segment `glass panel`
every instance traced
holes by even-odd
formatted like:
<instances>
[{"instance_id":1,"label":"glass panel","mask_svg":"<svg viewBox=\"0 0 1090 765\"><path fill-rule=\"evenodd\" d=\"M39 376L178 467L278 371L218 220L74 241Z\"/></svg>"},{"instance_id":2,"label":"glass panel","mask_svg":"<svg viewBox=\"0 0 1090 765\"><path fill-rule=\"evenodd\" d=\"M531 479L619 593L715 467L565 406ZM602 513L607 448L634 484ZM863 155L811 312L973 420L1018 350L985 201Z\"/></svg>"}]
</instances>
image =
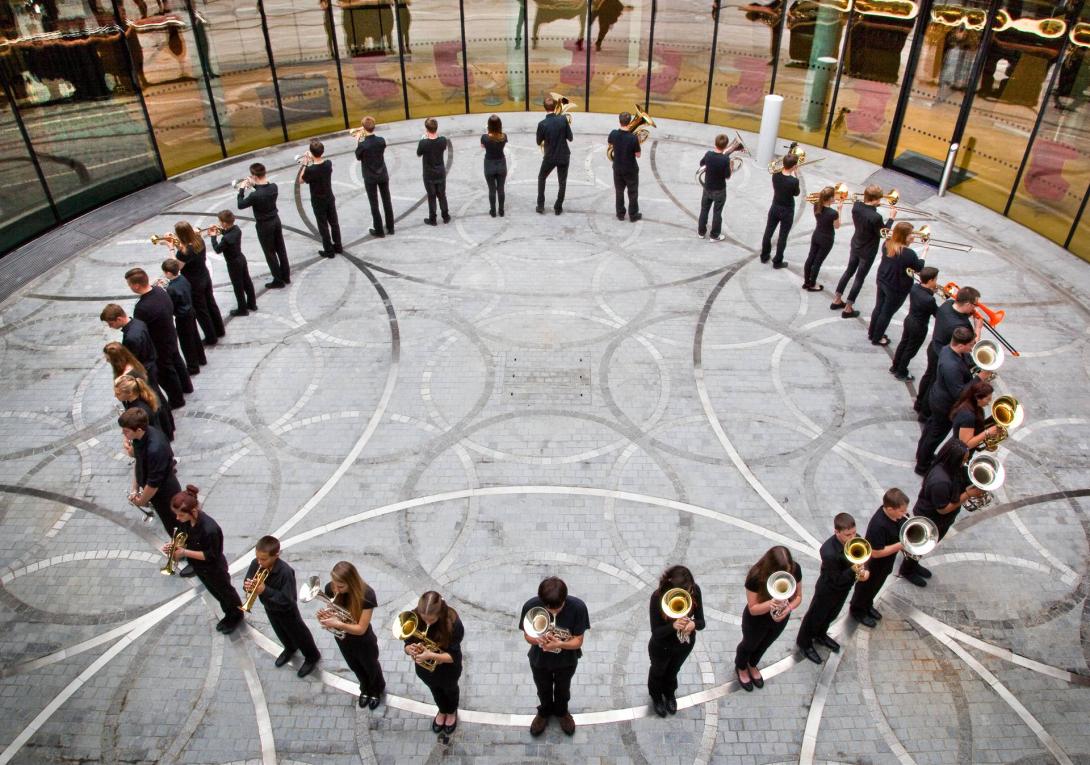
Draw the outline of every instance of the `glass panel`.
<instances>
[{"instance_id":1,"label":"glass panel","mask_svg":"<svg viewBox=\"0 0 1090 765\"><path fill-rule=\"evenodd\" d=\"M410 16L406 2L397 3L397 19L392 3L387 0L336 0L331 14L336 31L338 48L351 126L358 126L364 116L371 115L379 122L405 119L405 112L400 61L398 55L398 17L403 28L408 29ZM325 5L329 0L320 0Z\"/></svg>"},{"instance_id":2,"label":"glass panel","mask_svg":"<svg viewBox=\"0 0 1090 765\"><path fill-rule=\"evenodd\" d=\"M405 37L405 61L410 117L422 117L465 113L465 91L463 73L459 4L458 0L406 0L403 10L403 33Z\"/></svg>"},{"instance_id":3,"label":"glass panel","mask_svg":"<svg viewBox=\"0 0 1090 765\"><path fill-rule=\"evenodd\" d=\"M586 87L587 65L587 52L584 48L584 42L588 0L538 0L529 4L527 22L530 28L531 50L529 54L530 68L530 111L542 111L542 102L547 92L558 92L575 102L580 112L587 109ZM613 20L621 3L608 0L610 7L609 18ZM610 36L609 46L621 45L616 41L617 33L606 29ZM592 74L598 66L595 62L591 67Z\"/></svg>"},{"instance_id":4,"label":"glass panel","mask_svg":"<svg viewBox=\"0 0 1090 765\"><path fill-rule=\"evenodd\" d=\"M653 117L665 117L703 122L707 92L707 83L711 54L711 42L714 25L707 0L676 0L672 2L659 2L655 19L654 42L654 62L652 66L649 112Z\"/></svg>"},{"instance_id":5,"label":"glass panel","mask_svg":"<svg viewBox=\"0 0 1090 765\"><path fill-rule=\"evenodd\" d=\"M652 0L632 0L624 5L618 0L594 1L588 38L593 35L595 39L590 58L591 76L590 108L596 112L613 112L632 111L634 104L644 105L646 96ZM663 79L651 82L667 83L670 78L667 66L661 61L657 61L652 71L653 78L658 74Z\"/></svg>"},{"instance_id":6,"label":"glass panel","mask_svg":"<svg viewBox=\"0 0 1090 765\"><path fill-rule=\"evenodd\" d=\"M136 96L124 43L110 6L101 7L82 0L58 0L54 3L6 3L16 39L10 40L7 78L17 89L14 94L61 217L68 218L91 207L159 180L161 175L142 109Z\"/></svg>"},{"instance_id":7,"label":"glass panel","mask_svg":"<svg viewBox=\"0 0 1090 765\"><path fill-rule=\"evenodd\" d=\"M142 0L119 0L117 4L126 31L125 35L167 174L171 175L223 158L202 72L201 58L190 15L183 5L176 11L149 16L147 3ZM200 26L197 33L204 34L204 27Z\"/></svg>"},{"instance_id":8,"label":"glass panel","mask_svg":"<svg viewBox=\"0 0 1090 765\"><path fill-rule=\"evenodd\" d=\"M470 110L478 112L521 110L525 108L525 52L521 48L521 40L524 34L525 18L524 5L517 0L507 0L498 4L493 0L464 0L467 39L466 44L469 61ZM515 47L515 40L519 40L519 48Z\"/></svg>"},{"instance_id":9,"label":"glass panel","mask_svg":"<svg viewBox=\"0 0 1090 765\"><path fill-rule=\"evenodd\" d=\"M833 3L815 0L795 0L788 6L787 29L787 40L781 40L775 91L784 96L780 133L782 137L819 145L823 142L829 104L832 98L838 57L848 17L844 9ZM865 31L866 27L857 22L856 30Z\"/></svg>"},{"instance_id":10,"label":"glass panel","mask_svg":"<svg viewBox=\"0 0 1090 765\"><path fill-rule=\"evenodd\" d=\"M20 132L4 91L0 88L0 147L2 147L3 159L0 163L0 253L6 252L18 244L52 225L56 222L30 158L28 150Z\"/></svg>"},{"instance_id":11,"label":"glass panel","mask_svg":"<svg viewBox=\"0 0 1090 765\"><path fill-rule=\"evenodd\" d=\"M1004 209L1038 112L1044 105L1049 75L1068 29L1065 20L1052 18L1053 6L1040 1L1024 0L1004 0L1000 5L993 40L985 54L983 68L957 160L959 182L952 190L994 209ZM1047 152L1047 144L1042 144L1042 151ZM1056 152L1063 153L1057 144Z\"/></svg>"},{"instance_id":12,"label":"glass panel","mask_svg":"<svg viewBox=\"0 0 1090 765\"><path fill-rule=\"evenodd\" d=\"M769 92L773 61L779 35L780 3L745 3L741 0L724 0L721 5L713 85L709 116L709 122L728 125L751 131L758 131L764 96Z\"/></svg>"}]
</instances>

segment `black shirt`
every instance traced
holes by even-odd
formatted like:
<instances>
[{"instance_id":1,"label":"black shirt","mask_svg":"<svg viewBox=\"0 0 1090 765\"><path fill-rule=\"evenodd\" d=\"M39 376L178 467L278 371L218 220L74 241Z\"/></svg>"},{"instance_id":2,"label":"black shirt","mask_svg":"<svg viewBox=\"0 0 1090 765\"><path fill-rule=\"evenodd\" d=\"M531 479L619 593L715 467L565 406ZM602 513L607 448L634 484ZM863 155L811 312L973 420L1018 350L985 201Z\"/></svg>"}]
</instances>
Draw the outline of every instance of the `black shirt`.
<instances>
[{"instance_id":1,"label":"black shirt","mask_svg":"<svg viewBox=\"0 0 1090 765\"><path fill-rule=\"evenodd\" d=\"M839 214L833 207L823 206L821 210L815 213L815 227L812 238L822 242L832 242L835 236L835 230L834 225L839 218Z\"/></svg>"},{"instance_id":2,"label":"black shirt","mask_svg":"<svg viewBox=\"0 0 1090 765\"><path fill-rule=\"evenodd\" d=\"M678 640L674 620L667 618L661 608L661 598L664 593L656 590L651 597L649 607L649 615L651 631L651 642L662 648L671 648L683 644ZM700 587L694 584L691 593L694 605L690 617L695 624L697 631L704 630L706 623L702 603L702 597ZM690 633L690 643L694 643L696 634Z\"/></svg>"},{"instance_id":3,"label":"black shirt","mask_svg":"<svg viewBox=\"0 0 1090 765\"><path fill-rule=\"evenodd\" d=\"M265 589L258 598L269 612L289 612L297 609L297 590L294 570L279 557L272 567L265 581ZM258 568L258 563L255 558L250 564L245 579L252 579Z\"/></svg>"},{"instance_id":4,"label":"black shirt","mask_svg":"<svg viewBox=\"0 0 1090 765\"><path fill-rule=\"evenodd\" d=\"M129 322L121 328L122 336L122 345L132 353L146 368L150 367L154 370L157 359L157 351L145 321L135 318L130 318Z\"/></svg>"},{"instance_id":5,"label":"black shirt","mask_svg":"<svg viewBox=\"0 0 1090 765\"><path fill-rule=\"evenodd\" d=\"M850 245L852 251L867 259L873 258L877 252L881 239L881 229L890 227L892 219L883 220L876 207L858 200L853 203L852 212L853 225L855 230Z\"/></svg>"},{"instance_id":6,"label":"black shirt","mask_svg":"<svg viewBox=\"0 0 1090 765\"><path fill-rule=\"evenodd\" d=\"M302 175L303 181L309 185L312 199L330 200L334 198L332 186L332 175L333 169L331 161L323 160L306 166Z\"/></svg>"},{"instance_id":7,"label":"black shirt","mask_svg":"<svg viewBox=\"0 0 1090 765\"><path fill-rule=\"evenodd\" d=\"M177 351L177 336L173 316L174 307L171 299L164 289L154 286L139 298L134 309L134 316L144 322L155 346L157 357L163 359L165 364L170 363Z\"/></svg>"},{"instance_id":8,"label":"black shirt","mask_svg":"<svg viewBox=\"0 0 1090 765\"><path fill-rule=\"evenodd\" d=\"M846 557L844 551L844 544L833 534L820 547L821 568L818 580L814 589L827 589L842 592L851 589L857 579L851 564Z\"/></svg>"},{"instance_id":9,"label":"black shirt","mask_svg":"<svg viewBox=\"0 0 1090 765\"><path fill-rule=\"evenodd\" d=\"M572 141L573 137L570 125L564 115L549 114L537 125L536 140L538 144L544 144L544 150L543 161L559 165L568 164L570 160L570 149L567 142Z\"/></svg>"},{"instance_id":10,"label":"black shirt","mask_svg":"<svg viewBox=\"0 0 1090 765\"><path fill-rule=\"evenodd\" d=\"M877 282L900 294L909 294L914 282L912 277L908 274L906 269L911 269L918 272L925 264L910 247L904 246L897 255L891 257L883 252L879 264L877 275Z\"/></svg>"},{"instance_id":11,"label":"black shirt","mask_svg":"<svg viewBox=\"0 0 1090 765\"><path fill-rule=\"evenodd\" d=\"M508 142L508 138L505 134L499 139L495 139L486 133L481 136L480 142L485 151L484 164L485 172L503 172L506 168L506 163L504 149Z\"/></svg>"},{"instance_id":12,"label":"black shirt","mask_svg":"<svg viewBox=\"0 0 1090 765\"><path fill-rule=\"evenodd\" d=\"M974 436L979 434L983 429L983 418L979 417L974 407L970 405L968 406L962 406L953 413L951 418L953 437L958 437L960 430L965 428L972 429Z\"/></svg>"},{"instance_id":13,"label":"black shirt","mask_svg":"<svg viewBox=\"0 0 1090 765\"><path fill-rule=\"evenodd\" d=\"M192 289L190 283L184 275L180 275L175 278L167 281L166 290L172 301L175 319L187 319L193 312L192 300Z\"/></svg>"},{"instance_id":14,"label":"black shirt","mask_svg":"<svg viewBox=\"0 0 1090 765\"><path fill-rule=\"evenodd\" d=\"M376 608L378 604L373 588L365 584L363 588L363 596L361 605L363 611L372 610ZM332 584L327 582L324 589L325 595L338 605L348 610L347 600L347 596L335 596L332 588ZM362 639L376 639L371 623L369 622L367 630L362 635L354 635L349 633L345 633L343 640Z\"/></svg>"},{"instance_id":15,"label":"black shirt","mask_svg":"<svg viewBox=\"0 0 1090 765\"><path fill-rule=\"evenodd\" d=\"M166 436L157 427L148 427L144 432L144 438L132 440L135 460L135 475L137 487L150 487L158 489L174 475L174 456Z\"/></svg>"},{"instance_id":16,"label":"black shirt","mask_svg":"<svg viewBox=\"0 0 1090 765\"><path fill-rule=\"evenodd\" d=\"M933 292L917 283L912 286L909 296L909 311L907 319L911 319L925 327L930 323L930 318L936 314L938 306L935 302Z\"/></svg>"},{"instance_id":17,"label":"black shirt","mask_svg":"<svg viewBox=\"0 0 1090 765\"><path fill-rule=\"evenodd\" d=\"M608 135L608 144L614 147L613 167L615 171L625 172L634 171L638 173L637 155L640 151L640 145L637 135L627 130L615 129Z\"/></svg>"},{"instance_id":18,"label":"black shirt","mask_svg":"<svg viewBox=\"0 0 1090 765\"><path fill-rule=\"evenodd\" d=\"M925 478L913 510L913 515L927 517L939 524L947 526L952 523L957 511L942 515L937 510L959 500L961 492L960 484L956 477L948 475L943 465L939 463L931 468Z\"/></svg>"},{"instance_id":19,"label":"black shirt","mask_svg":"<svg viewBox=\"0 0 1090 765\"><path fill-rule=\"evenodd\" d=\"M366 136L358 142L355 151L356 158L360 161L363 179L367 181L389 181L388 173L384 158L384 152L386 148L386 143L384 138L372 134Z\"/></svg>"},{"instance_id":20,"label":"black shirt","mask_svg":"<svg viewBox=\"0 0 1090 765\"><path fill-rule=\"evenodd\" d=\"M794 197L798 196L800 192L800 186L798 178L792 175L786 175L782 173L777 173L772 176L773 194L772 206L793 207L794 203Z\"/></svg>"},{"instance_id":21,"label":"black shirt","mask_svg":"<svg viewBox=\"0 0 1090 765\"><path fill-rule=\"evenodd\" d=\"M241 230L237 225L233 225L229 228L221 230L222 241L218 236L211 236L211 241L214 251L222 254L226 261L230 261L243 258L243 254L241 250Z\"/></svg>"},{"instance_id":22,"label":"black shirt","mask_svg":"<svg viewBox=\"0 0 1090 765\"><path fill-rule=\"evenodd\" d=\"M962 390L972 379L967 354L957 354L950 346L945 346L939 353L936 375L928 395L931 410L934 414L949 418L949 412L960 395Z\"/></svg>"},{"instance_id":23,"label":"black shirt","mask_svg":"<svg viewBox=\"0 0 1090 765\"><path fill-rule=\"evenodd\" d=\"M462 657L461 644L464 639L465 631L460 617L456 617L452 626L449 640L447 646L437 642L440 647L440 652L448 653L452 659L451 663L437 665L436 672L459 674L462 667ZM434 674L417 666L417 674L423 678L434 677ZM405 645L410 645L421 642L419 638L412 637L405 640ZM421 620L420 629L425 625ZM434 640L429 630L429 636Z\"/></svg>"},{"instance_id":24,"label":"black shirt","mask_svg":"<svg viewBox=\"0 0 1090 765\"><path fill-rule=\"evenodd\" d=\"M150 404L140 398L136 398L132 400L121 402L125 409L136 408L144 411L148 419L149 427L157 429L165 435L169 441L173 441L173 430L166 410L161 403L157 409L153 410Z\"/></svg>"},{"instance_id":25,"label":"black shirt","mask_svg":"<svg viewBox=\"0 0 1090 765\"><path fill-rule=\"evenodd\" d=\"M277 184L270 182L265 184L255 185L249 195L245 195L245 190L240 188L238 192L237 205L240 209L252 208L256 222L266 222L279 221L277 206L278 189Z\"/></svg>"},{"instance_id":26,"label":"black shirt","mask_svg":"<svg viewBox=\"0 0 1090 765\"><path fill-rule=\"evenodd\" d=\"M963 326L973 330L972 322L970 316L959 312L954 308L955 304L953 300L948 300L937 308L934 330L932 336L932 345L934 353L939 353L942 347L946 346L950 343L954 330L958 327Z\"/></svg>"},{"instance_id":27,"label":"black shirt","mask_svg":"<svg viewBox=\"0 0 1090 765\"><path fill-rule=\"evenodd\" d=\"M186 549L202 552L205 557L203 561L191 558L186 558L196 570L206 570L217 568L226 573L228 568L226 559L223 554L223 547L224 541L222 531L218 524L204 512L199 512L196 523L192 524L188 522L180 523L179 528L187 533Z\"/></svg>"},{"instance_id":28,"label":"black shirt","mask_svg":"<svg viewBox=\"0 0 1090 765\"><path fill-rule=\"evenodd\" d=\"M582 635L590 628L589 613L584 601L568 595L561 610L556 616L556 626L570 631L573 638ZM547 652L537 645L531 645L527 655L533 668L554 669L574 667L582 655L581 649L573 650L562 650L558 653ZM544 607L544 602L536 595L525 603L518 618L517 627L521 632L524 616L533 607Z\"/></svg>"},{"instance_id":29,"label":"black shirt","mask_svg":"<svg viewBox=\"0 0 1090 765\"><path fill-rule=\"evenodd\" d=\"M177 249L176 257L184 264L180 274L187 279L193 289L202 290L211 285L211 277L207 267L207 252L205 248L198 249L187 245Z\"/></svg>"},{"instance_id":30,"label":"black shirt","mask_svg":"<svg viewBox=\"0 0 1090 765\"><path fill-rule=\"evenodd\" d=\"M886 514L883 508L879 507L868 524L865 537L876 551L900 541L900 528L906 520L905 516L897 521L891 520ZM897 555L889 555L879 558L871 558L868 562L868 568L871 572L871 577L886 575L892 570Z\"/></svg>"},{"instance_id":31,"label":"black shirt","mask_svg":"<svg viewBox=\"0 0 1090 765\"><path fill-rule=\"evenodd\" d=\"M439 136L433 139L423 138L418 142L417 155L422 157L422 163L423 179L436 181L443 180L447 174L444 162L444 155L449 145L449 141L443 136Z\"/></svg>"},{"instance_id":32,"label":"black shirt","mask_svg":"<svg viewBox=\"0 0 1090 765\"><path fill-rule=\"evenodd\" d=\"M707 151L700 161L700 165L705 167L704 189L708 191L719 191L726 189L726 180L731 177L730 155L714 151Z\"/></svg>"}]
</instances>

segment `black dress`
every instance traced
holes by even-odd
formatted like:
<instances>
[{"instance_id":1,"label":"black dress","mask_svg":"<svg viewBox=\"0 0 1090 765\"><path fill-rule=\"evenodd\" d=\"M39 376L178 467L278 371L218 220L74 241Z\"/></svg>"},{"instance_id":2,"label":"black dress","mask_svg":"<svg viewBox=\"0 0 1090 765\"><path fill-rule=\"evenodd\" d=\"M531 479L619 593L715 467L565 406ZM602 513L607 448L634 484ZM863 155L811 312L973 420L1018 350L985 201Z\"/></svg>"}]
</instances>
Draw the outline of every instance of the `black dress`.
<instances>
[{"instance_id":1,"label":"black dress","mask_svg":"<svg viewBox=\"0 0 1090 765\"><path fill-rule=\"evenodd\" d=\"M370 623L367 629L361 636L347 633L336 642L346 662L357 678L360 685L361 695L377 697L383 693L386 685L379 661L379 650L377 638ZM370 610L377 607L377 599L372 588L365 585L363 597L363 610ZM345 607L344 603L337 602L332 590L332 584L326 583L325 594L340 606Z\"/></svg>"},{"instance_id":2,"label":"black dress","mask_svg":"<svg viewBox=\"0 0 1090 765\"><path fill-rule=\"evenodd\" d=\"M458 683L462 670L462 660L461 643L464 637L464 629L460 618L456 618L452 627L448 645L440 645L441 651L449 654L453 660L451 663L438 664L434 671L428 671L414 663L416 674L431 692L440 714L455 714L458 709L460 693ZM410 638L404 642L408 645L420 642L418 638Z\"/></svg>"}]
</instances>

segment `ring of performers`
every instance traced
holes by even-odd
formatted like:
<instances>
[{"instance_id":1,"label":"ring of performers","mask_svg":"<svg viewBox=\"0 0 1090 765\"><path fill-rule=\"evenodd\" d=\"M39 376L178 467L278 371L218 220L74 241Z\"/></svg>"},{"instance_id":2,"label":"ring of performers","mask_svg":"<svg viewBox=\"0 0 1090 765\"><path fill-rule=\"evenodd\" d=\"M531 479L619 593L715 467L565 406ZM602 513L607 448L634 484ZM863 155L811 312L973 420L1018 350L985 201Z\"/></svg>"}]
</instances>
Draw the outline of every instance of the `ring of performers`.
<instances>
[{"instance_id":1,"label":"ring of performers","mask_svg":"<svg viewBox=\"0 0 1090 765\"><path fill-rule=\"evenodd\" d=\"M459 681L462 671L462 657L461 644L464 637L464 627L457 612L447 604L440 594L434 591L429 591L422 594L414 611L421 622L427 626L425 634L440 650L429 650L419 637L413 636L405 640L404 652L414 660L417 676L430 690L438 712L432 723L432 732L452 734L457 726L457 715L460 696ZM428 671L422 664L435 661L436 665L433 671Z\"/></svg>"},{"instance_id":2,"label":"ring of performers","mask_svg":"<svg viewBox=\"0 0 1090 765\"><path fill-rule=\"evenodd\" d=\"M352 618L351 622L338 619L331 609L320 609L316 615L323 629L343 631L343 636L335 641L348 666L356 676L360 686L358 704L360 708L376 709L380 704L386 685L379 659L378 641L371 624L373 612L377 605L377 599L373 589L364 581L353 564L346 561L340 561L331 569L330 582L325 585L325 596L335 605L346 610Z\"/></svg>"},{"instance_id":3,"label":"ring of performers","mask_svg":"<svg viewBox=\"0 0 1090 765\"><path fill-rule=\"evenodd\" d=\"M773 546L748 571L745 581L747 604L742 613L742 638L737 647L735 659L736 676L742 688L749 693L755 688L763 688L764 682L758 666L766 651L785 629L791 611L795 610L802 603L801 568L794 560L788 548L781 546ZM779 572L788 572L797 584L794 594L787 602L773 600L768 591L767 584L770 577Z\"/></svg>"},{"instance_id":4,"label":"ring of performers","mask_svg":"<svg viewBox=\"0 0 1090 765\"><path fill-rule=\"evenodd\" d=\"M676 692L678 685L678 673L695 646L696 631L705 629L706 624L702 604L702 594L690 570L683 565L675 565L665 570L661 576L658 588L652 593L649 609L651 635L648 644L650 663L648 675L648 689L656 714L661 717L677 712ZM692 603L689 614L677 619L668 618L663 612L662 599L667 592L678 587L689 594Z\"/></svg>"}]
</instances>

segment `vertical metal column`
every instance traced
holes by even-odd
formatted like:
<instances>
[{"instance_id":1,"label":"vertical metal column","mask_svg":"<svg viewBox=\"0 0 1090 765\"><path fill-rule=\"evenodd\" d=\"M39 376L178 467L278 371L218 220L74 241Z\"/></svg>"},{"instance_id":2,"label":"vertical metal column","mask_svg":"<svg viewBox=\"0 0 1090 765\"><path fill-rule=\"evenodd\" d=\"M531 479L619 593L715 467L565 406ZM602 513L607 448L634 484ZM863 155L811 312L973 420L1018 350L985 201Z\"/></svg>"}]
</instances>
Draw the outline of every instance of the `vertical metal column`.
<instances>
[{"instance_id":1,"label":"vertical metal column","mask_svg":"<svg viewBox=\"0 0 1090 765\"><path fill-rule=\"evenodd\" d=\"M704 116L704 123L708 124L710 113L710 102L712 97L716 58L718 33L719 31L719 21L721 13L721 0L713 0L713 6L712 10L714 21L708 79L708 83Z\"/></svg>"},{"instance_id":2,"label":"vertical metal column","mask_svg":"<svg viewBox=\"0 0 1090 765\"><path fill-rule=\"evenodd\" d=\"M332 2L326 4L326 11L329 27L329 33L333 48L333 54L337 75L340 92L344 127L347 131L350 125L346 97L345 88L339 54L339 49L334 18L332 12Z\"/></svg>"},{"instance_id":3,"label":"vertical metal column","mask_svg":"<svg viewBox=\"0 0 1090 765\"><path fill-rule=\"evenodd\" d=\"M399 62L400 66L404 113L404 119L409 120L410 114L408 99L406 71L404 56L404 31L401 24L400 9L403 4L399 0L395 0L394 5L394 19L397 32Z\"/></svg>"},{"instance_id":4,"label":"vertical metal column","mask_svg":"<svg viewBox=\"0 0 1090 765\"><path fill-rule=\"evenodd\" d=\"M466 49L466 33L464 7L464 0L459 0L460 29L461 33L461 44L465 113L468 114L470 110L468 87L468 63Z\"/></svg>"},{"instance_id":5,"label":"vertical metal column","mask_svg":"<svg viewBox=\"0 0 1090 765\"><path fill-rule=\"evenodd\" d=\"M207 49L202 43L203 35L196 34L197 26L197 21L195 12L193 8L192 0L185 0L185 6L188 13L193 31L207 96L221 152L221 158L227 158L227 152L217 108L210 80L210 71L211 67Z\"/></svg>"},{"instance_id":6,"label":"vertical metal column","mask_svg":"<svg viewBox=\"0 0 1090 765\"><path fill-rule=\"evenodd\" d=\"M262 30L271 73L274 91L281 125L284 143L289 140L282 100L271 43L263 0L256 0L257 7L261 18Z\"/></svg>"},{"instance_id":7,"label":"vertical metal column","mask_svg":"<svg viewBox=\"0 0 1090 765\"><path fill-rule=\"evenodd\" d=\"M911 94L911 90L928 26L932 4L932 0L924 0L920 5L916 26L913 33L913 40L905 67L903 71L901 87L894 113L890 132L882 162L883 167L891 167L896 147L900 135L901 127Z\"/></svg>"},{"instance_id":8,"label":"vertical metal column","mask_svg":"<svg viewBox=\"0 0 1090 765\"><path fill-rule=\"evenodd\" d=\"M7 100L11 107L13 115L42 188L50 210L53 215L55 224L60 222L61 217L45 177L28 131L26 127L7 78L0 74L0 78Z\"/></svg>"},{"instance_id":9,"label":"vertical metal column","mask_svg":"<svg viewBox=\"0 0 1090 765\"><path fill-rule=\"evenodd\" d=\"M592 0L587 0L587 12L585 28L585 89L584 93L585 109L588 113L590 111L591 93L590 89L591 73L591 46L589 40L591 31L592 17Z\"/></svg>"},{"instance_id":10,"label":"vertical metal column","mask_svg":"<svg viewBox=\"0 0 1090 765\"><path fill-rule=\"evenodd\" d=\"M651 16L649 36L648 61L645 94L645 102L643 107L646 112L650 109L649 103L652 77L652 71L654 56L654 36L657 8L657 0L652 0Z\"/></svg>"},{"instance_id":11,"label":"vertical metal column","mask_svg":"<svg viewBox=\"0 0 1090 765\"><path fill-rule=\"evenodd\" d=\"M529 53L530 43L529 34L529 23L527 3L528 0L519 0L522 11L521 15L523 25L521 36L523 43L524 75L524 98L526 111L530 111L530 100ZM521 34L516 30L516 37Z\"/></svg>"},{"instance_id":12,"label":"vertical metal column","mask_svg":"<svg viewBox=\"0 0 1090 765\"><path fill-rule=\"evenodd\" d=\"M787 34L787 5L786 0L780 5L781 13L781 18L779 21L780 32L778 37L775 37L777 44L775 48L773 63L773 72L769 87L768 95L774 94L775 87L779 66L780 51L784 40Z\"/></svg>"},{"instance_id":13,"label":"vertical metal column","mask_svg":"<svg viewBox=\"0 0 1090 765\"><path fill-rule=\"evenodd\" d=\"M123 48L125 60L128 64L130 82L136 94L144 116L155 157L162 179L166 179L166 173L150 116L144 97L135 73L135 64L126 37L126 27L117 6L117 0L112 0L111 5L114 15L115 22L120 34L119 45Z\"/></svg>"}]
</instances>

